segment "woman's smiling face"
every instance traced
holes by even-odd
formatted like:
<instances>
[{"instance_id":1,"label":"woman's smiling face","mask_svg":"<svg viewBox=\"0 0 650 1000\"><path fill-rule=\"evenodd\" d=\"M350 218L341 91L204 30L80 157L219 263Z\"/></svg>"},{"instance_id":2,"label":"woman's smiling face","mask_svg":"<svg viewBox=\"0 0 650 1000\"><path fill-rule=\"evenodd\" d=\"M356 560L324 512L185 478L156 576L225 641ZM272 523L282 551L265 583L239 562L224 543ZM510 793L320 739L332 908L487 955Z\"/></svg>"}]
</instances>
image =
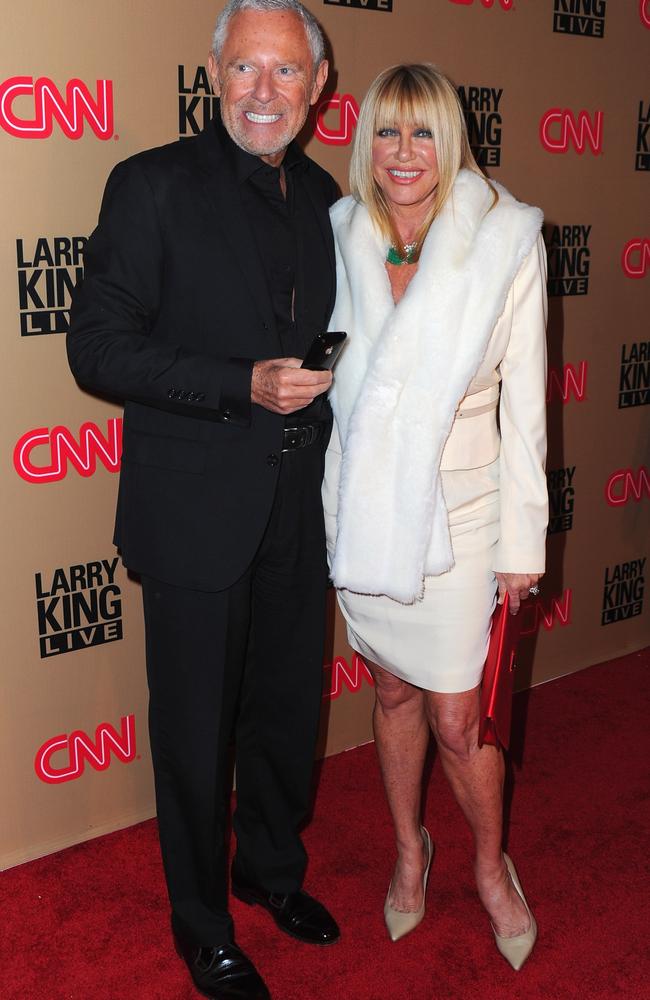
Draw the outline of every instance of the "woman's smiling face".
<instances>
[{"instance_id":1,"label":"woman's smiling face","mask_svg":"<svg viewBox=\"0 0 650 1000\"><path fill-rule=\"evenodd\" d=\"M420 205L426 211L432 205L439 179L438 165L434 141L430 129L423 127L397 123L393 126L380 128L375 133L372 148L373 175L388 203L403 207L414 207Z\"/></svg>"}]
</instances>

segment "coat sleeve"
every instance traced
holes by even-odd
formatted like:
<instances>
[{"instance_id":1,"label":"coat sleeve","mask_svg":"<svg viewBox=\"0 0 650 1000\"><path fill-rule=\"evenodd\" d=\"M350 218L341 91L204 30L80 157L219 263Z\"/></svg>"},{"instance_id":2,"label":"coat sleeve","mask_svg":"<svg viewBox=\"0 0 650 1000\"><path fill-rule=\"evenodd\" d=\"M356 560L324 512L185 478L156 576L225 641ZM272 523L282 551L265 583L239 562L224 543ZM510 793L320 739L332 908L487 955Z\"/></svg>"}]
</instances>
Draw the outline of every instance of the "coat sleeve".
<instances>
[{"instance_id":1,"label":"coat sleeve","mask_svg":"<svg viewBox=\"0 0 650 1000\"><path fill-rule=\"evenodd\" d=\"M84 280L74 294L67 345L69 364L77 381L89 389L181 414L247 426L251 418L250 390L253 360L238 358L221 358L192 352L182 347L182 330L175 345L151 338L161 299L164 277L164 247L162 227L152 187L138 158L119 164L109 177L97 225L84 250Z\"/></svg>"},{"instance_id":2,"label":"coat sleeve","mask_svg":"<svg viewBox=\"0 0 650 1000\"><path fill-rule=\"evenodd\" d=\"M548 518L548 497L545 470L546 448L546 325L547 315L545 247L541 235L523 263L514 281L512 322L508 345L500 366L502 382L499 414L501 431L500 468L500 536L493 567L496 572L523 573L543 573L545 568L545 541Z\"/></svg>"}]
</instances>

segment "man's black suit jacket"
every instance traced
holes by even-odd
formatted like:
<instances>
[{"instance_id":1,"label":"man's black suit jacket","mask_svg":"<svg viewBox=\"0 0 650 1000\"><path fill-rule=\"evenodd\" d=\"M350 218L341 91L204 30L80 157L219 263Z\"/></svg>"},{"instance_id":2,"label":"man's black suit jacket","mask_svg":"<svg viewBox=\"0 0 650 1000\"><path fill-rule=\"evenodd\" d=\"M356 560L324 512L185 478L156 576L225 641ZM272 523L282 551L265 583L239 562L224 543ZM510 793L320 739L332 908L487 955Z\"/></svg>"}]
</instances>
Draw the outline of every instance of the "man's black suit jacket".
<instances>
[{"instance_id":1,"label":"man's black suit jacket","mask_svg":"<svg viewBox=\"0 0 650 1000\"><path fill-rule=\"evenodd\" d=\"M74 298L67 356L79 384L125 400L124 439L115 538L128 568L179 586L211 592L231 585L251 563L267 522L277 481L285 418L250 402L252 361L283 356L269 292L253 233L242 210L239 189L224 148L225 134L219 118L197 137L143 152L118 165L109 177L97 226L85 249L85 278ZM321 278L330 288L327 326L335 296L335 260L328 208L337 195L333 178L309 158L303 179L313 203L328 250L330 270Z\"/></svg>"}]
</instances>

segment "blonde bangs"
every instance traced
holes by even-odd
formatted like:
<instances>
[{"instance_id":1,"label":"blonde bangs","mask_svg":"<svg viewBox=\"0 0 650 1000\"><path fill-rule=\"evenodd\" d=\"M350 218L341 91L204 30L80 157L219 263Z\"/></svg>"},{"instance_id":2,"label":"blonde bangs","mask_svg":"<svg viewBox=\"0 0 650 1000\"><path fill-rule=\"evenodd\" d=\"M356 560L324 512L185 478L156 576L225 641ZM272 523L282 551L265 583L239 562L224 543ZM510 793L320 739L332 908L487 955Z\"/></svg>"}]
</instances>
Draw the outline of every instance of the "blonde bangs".
<instances>
[{"instance_id":1,"label":"blonde bangs","mask_svg":"<svg viewBox=\"0 0 650 1000\"><path fill-rule=\"evenodd\" d=\"M421 81L411 74L402 76L395 74L387 79L377 96L374 119L374 131L403 125L413 128L431 128L435 119L435 104L430 93L421 85Z\"/></svg>"}]
</instances>

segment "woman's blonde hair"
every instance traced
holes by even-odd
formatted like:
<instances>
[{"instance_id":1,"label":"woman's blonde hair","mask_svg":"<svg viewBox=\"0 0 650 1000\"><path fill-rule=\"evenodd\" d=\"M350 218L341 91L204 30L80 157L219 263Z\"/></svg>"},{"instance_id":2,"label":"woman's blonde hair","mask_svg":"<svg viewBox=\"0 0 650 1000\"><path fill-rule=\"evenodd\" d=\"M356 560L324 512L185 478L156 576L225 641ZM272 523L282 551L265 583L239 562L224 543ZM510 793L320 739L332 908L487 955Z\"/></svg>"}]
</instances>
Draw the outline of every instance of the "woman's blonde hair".
<instances>
[{"instance_id":1,"label":"woman's blonde hair","mask_svg":"<svg viewBox=\"0 0 650 1000\"><path fill-rule=\"evenodd\" d=\"M404 254L404 248L391 214L389 204L373 175L372 152L373 139L380 129L401 126L426 128L431 132L435 146L439 175L434 202L416 237L420 248L432 223L449 197L459 169L465 168L481 176L493 192L493 206L498 199L498 194L478 166L470 148L462 105L451 81L431 64L394 65L383 71L372 83L361 105L350 166L350 185L353 196L366 206L373 221L384 236Z\"/></svg>"}]
</instances>

